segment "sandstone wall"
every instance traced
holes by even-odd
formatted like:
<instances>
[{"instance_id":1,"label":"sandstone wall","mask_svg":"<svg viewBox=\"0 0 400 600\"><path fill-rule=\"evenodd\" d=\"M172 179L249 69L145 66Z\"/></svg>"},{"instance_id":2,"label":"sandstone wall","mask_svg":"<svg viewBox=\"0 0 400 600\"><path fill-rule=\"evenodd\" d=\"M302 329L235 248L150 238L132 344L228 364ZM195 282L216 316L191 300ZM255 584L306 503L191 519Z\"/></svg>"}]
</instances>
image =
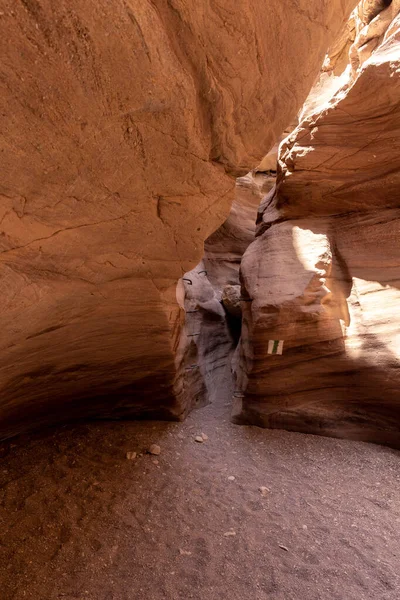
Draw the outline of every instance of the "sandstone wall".
<instances>
[{"instance_id":1,"label":"sandstone wall","mask_svg":"<svg viewBox=\"0 0 400 600\"><path fill-rule=\"evenodd\" d=\"M376 23L386 22L386 28L368 57L364 54L355 71L348 68L346 81L333 97L307 116L281 145L276 188L264 200L260 209L257 239L247 250L242 263L243 285L252 302L245 306L242 341L237 374L237 386L244 397L237 402L235 420L289 429L400 445L400 348L398 308L400 300L400 213L399 206L400 172L400 6L394 2L364 25L364 33ZM268 354L269 340L283 340L283 355ZM355 56L360 47L357 36L349 56Z\"/></svg>"},{"instance_id":2,"label":"sandstone wall","mask_svg":"<svg viewBox=\"0 0 400 600\"><path fill-rule=\"evenodd\" d=\"M158 415L180 418L188 408L177 391L175 356L183 317L174 297L177 279L201 260L203 242L225 218L231 201L233 181L228 175L245 173L259 161L304 101L329 43L340 30L355 2L323 0L292 2L236 0L196 2L189 0L18 0L0 0L1 93L0 100L2 176L0 184L0 286L1 296L0 435L13 435L31 423L83 415L121 416Z\"/></svg>"}]
</instances>

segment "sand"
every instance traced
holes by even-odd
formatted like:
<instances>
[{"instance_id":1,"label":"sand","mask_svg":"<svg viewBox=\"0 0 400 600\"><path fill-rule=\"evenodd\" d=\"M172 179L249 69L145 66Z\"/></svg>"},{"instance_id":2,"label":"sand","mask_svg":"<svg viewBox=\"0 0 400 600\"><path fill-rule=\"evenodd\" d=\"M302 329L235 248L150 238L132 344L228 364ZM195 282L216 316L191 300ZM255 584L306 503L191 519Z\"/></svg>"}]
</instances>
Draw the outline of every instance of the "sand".
<instances>
[{"instance_id":1,"label":"sand","mask_svg":"<svg viewBox=\"0 0 400 600\"><path fill-rule=\"evenodd\" d=\"M313 436L232 425L229 421L230 406L222 397L221 402L192 413L184 423L138 422L105 422L83 423L13 439L0 445L0 600L159 600L164 599L251 600L398 600L400 596L400 453L384 447ZM161 446L159 457L145 453L152 443ZM202 444L194 439L203 433L209 437ZM128 461L126 452L137 452L137 458Z\"/></svg>"}]
</instances>

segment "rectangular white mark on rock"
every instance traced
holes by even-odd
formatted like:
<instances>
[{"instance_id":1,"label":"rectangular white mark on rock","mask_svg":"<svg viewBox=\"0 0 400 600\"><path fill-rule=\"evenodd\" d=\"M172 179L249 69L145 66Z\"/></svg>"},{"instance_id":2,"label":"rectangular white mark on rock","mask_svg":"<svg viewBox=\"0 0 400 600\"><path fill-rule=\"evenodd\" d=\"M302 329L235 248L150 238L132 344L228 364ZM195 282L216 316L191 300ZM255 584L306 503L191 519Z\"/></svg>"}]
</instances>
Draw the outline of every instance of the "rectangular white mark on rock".
<instances>
[{"instance_id":1,"label":"rectangular white mark on rock","mask_svg":"<svg viewBox=\"0 0 400 600\"><path fill-rule=\"evenodd\" d=\"M277 354L282 355L283 349L283 345L284 341L282 340L269 340L268 345L268 354Z\"/></svg>"}]
</instances>

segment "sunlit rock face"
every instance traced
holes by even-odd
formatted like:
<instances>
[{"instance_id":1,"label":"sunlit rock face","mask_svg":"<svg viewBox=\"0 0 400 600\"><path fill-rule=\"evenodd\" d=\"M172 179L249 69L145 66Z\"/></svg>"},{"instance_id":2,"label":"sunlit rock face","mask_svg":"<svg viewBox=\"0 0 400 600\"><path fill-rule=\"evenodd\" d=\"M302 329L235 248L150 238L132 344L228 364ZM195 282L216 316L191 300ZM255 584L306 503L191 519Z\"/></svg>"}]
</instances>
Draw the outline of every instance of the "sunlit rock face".
<instances>
[{"instance_id":1,"label":"sunlit rock face","mask_svg":"<svg viewBox=\"0 0 400 600\"><path fill-rule=\"evenodd\" d=\"M232 199L233 175L245 173L257 164L304 101L329 43L340 30L355 2L323 0L303 1L228 0L218 3L177 0L71 0L65 4L50 0L2 0L0 24L1 134L2 177L0 182L1 302L0 436L12 435L30 424L76 416L167 416L180 419L190 407L181 392L176 355L183 315L176 301L175 290L177 279L201 260L204 241L226 217Z\"/></svg>"},{"instance_id":2,"label":"sunlit rock face","mask_svg":"<svg viewBox=\"0 0 400 600\"><path fill-rule=\"evenodd\" d=\"M313 99L314 111L307 110L305 118L281 145L276 188L263 200L258 219L258 237L245 254L242 264L243 289L253 301L245 304L241 346L238 350L236 420L274 427L400 445L400 345L398 309L400 301L400 201L400 5L394 1L390 7L380 6L359 29L349 55L352 59L337 92L328 100L323 96L319 107ZM368 56L359 39L373 30L380 33ZM282 354L273 353L268 355L273 340L284 342ZM369 4L365 1L358 9L358 17Z\"/></svg>"}]
</instances>

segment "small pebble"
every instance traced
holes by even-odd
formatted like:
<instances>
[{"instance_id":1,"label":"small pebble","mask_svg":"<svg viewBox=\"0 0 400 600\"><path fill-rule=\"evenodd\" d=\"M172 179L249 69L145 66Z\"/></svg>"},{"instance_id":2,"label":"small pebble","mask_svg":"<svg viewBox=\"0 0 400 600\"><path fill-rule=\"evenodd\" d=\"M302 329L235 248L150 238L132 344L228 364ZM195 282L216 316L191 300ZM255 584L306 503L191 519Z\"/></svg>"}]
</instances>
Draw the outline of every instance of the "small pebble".
<instances>
[{"instance_id":1,"label":"small pebble","mask_svg":"<svg viewBox=\"0 0 400 600\"><path fill-rule=\"evenodd\" d=\"M208 440L208 436L204 433L201 433L201 436L204 441Z\"/></svg>"},{"instance_id":2,"label":"small pebble","mask_svg":"<svg viewBox=\"0 0 400 600\"><path fill-rule=\"evenodd\" d=\"M203 436L195 436L195 438L194 438L196 442L201 443L205 442L203 441L205 440L201 437Z\"/></svg>"},{"instance_id":3,"label":"small pebble","mask_svg":"<svg viewBox=\"0 0 400 600\"><path fill-rule=\"evenodd\" d=\"M128 451L126 454L126 458L129 460L133 460L137 457L137 453L135 452Z\"/></svg>"},{"instance_id":4,"label":"small pebble","mask_svg":"<svg viewBox=\"0 0 400 600\"><path fill-rule=\"evenodd\" d=\"M236 532L232 530L231 531L225 532L224 535L226 537L231 537L236 536Z\"/></svg>"},{"instance_id":5,"label":"small pebble","mask_svg":"<svg viewBox=\"0 0 400 600\"><path fill-rule=\"evenodd\" d=\"M289 551L287 547L283 545L280 545L279 543L279 548L288 552Z\"/></svg>"},{"instance_id":6,"label":"small pebble","mask_svg":"<svg viewBox=\"0 0 400 600\"><path fill-rule=\"evenodd\" d=\"M160 464L158 463L160 462L156 459L152 460L152 463L156 465Z\"/></svg>"},{"instance_id":7,"label":"small pebble","mask_svg":"<svg viewBox=\"0 0 400 600\"><path fill-rule=\"evenodd\" d=\"M259 487L259 489L262 496L266 497L269 494L270 490L270 489L264 486Z\"/></svg>"},{"instance_id":8,"label":"small pebble","mask_svg":"<svg viewBox=\"0 0 400 600\"><path fill-rule=\"evenodd\" d=\"M230 481L234 481L235 480L235 476L231 475L232 476L228 476L228 480Z\"/></svg>"},{"instance_id":9,"label":"small pebble","mask_svg":"<svg viewBox=\"0 0 400 600\"><path fill-rule=\"evenodd\" d=\"M179 549L179 551L180 555L187 556L193 555L191 551L187 551L182 549Z\"/></svg>"},{"instance_id":10,"label":"small pebble","mask_svg":"<svg viewBox=\"0 0 400 600\"><path fill-rule=\"evenodd\" d=\"M157 444L152 444L149 449L148 452L153 455L160 455L161 451L161 450L160 446L156 445Z\"/></svg>"}]
</instances>

